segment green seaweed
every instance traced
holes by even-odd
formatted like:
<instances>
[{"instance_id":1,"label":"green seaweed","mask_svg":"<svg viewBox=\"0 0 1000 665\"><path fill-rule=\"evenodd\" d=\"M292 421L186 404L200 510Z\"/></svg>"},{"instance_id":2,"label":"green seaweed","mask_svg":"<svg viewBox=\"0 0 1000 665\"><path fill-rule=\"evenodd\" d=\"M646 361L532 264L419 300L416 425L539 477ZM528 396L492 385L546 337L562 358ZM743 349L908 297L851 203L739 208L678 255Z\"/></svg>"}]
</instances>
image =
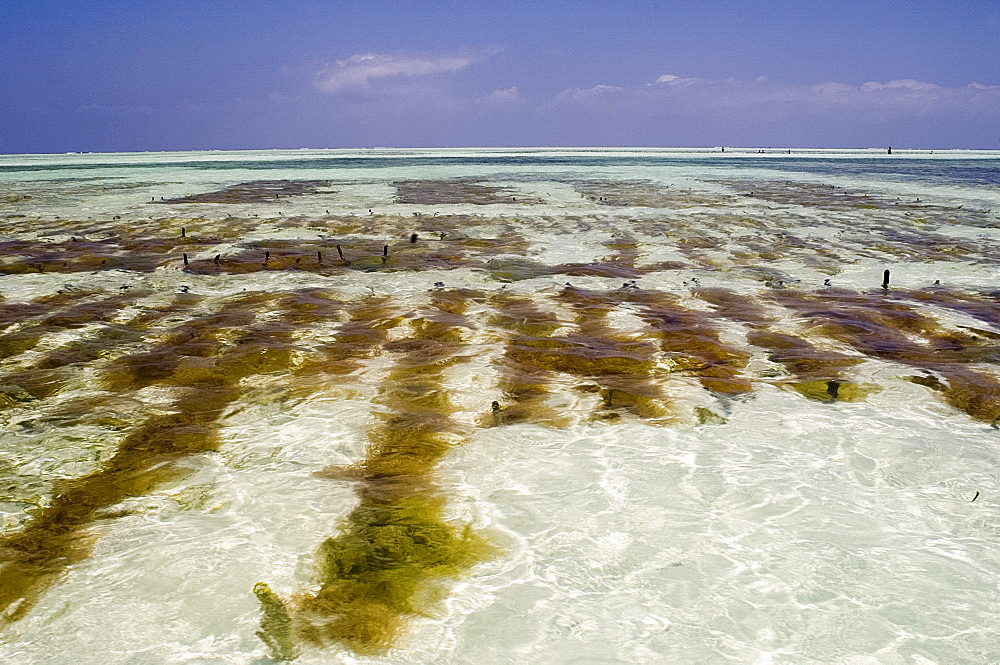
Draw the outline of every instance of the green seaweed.
<instances>
[{"instance_id":1,"label":"green seaweed","mask_svg":"<svg viewBox=\"0 0 1000 665\"><path fill-rule=\"evenodd\" d=\"M827 403L838 402L858 402L865 401L869 395L880 391L881 387L875 384L860 384L836 380L819 379L810 381L786 383L782 384L810 399Z\"/></svg>"},{"instance_id":2,"label":"green seaweed","mask_svg":"<svg viewBox=\"0 0 1000 665\"><path fill-rule=\"evenodd\" d=\"M442 386L444 369L462 359L465 300L472 296L442 293L433 298L434 310L426 317L409 320L409 337L384 347L397 358L376 401L382 409L368 433L369 443L365 457L358 465L323 470L322 477L357 482L360 502L339 526L337 534L319 545L317 573L319 589L292 595L288 601L281 600L263 582L254 587L264 613L258 634L276 657L293 658L299 642L319 646L342 644L359 654L382 654L397 641L409 616L431 613L445 595L447 581L494 554L495 548L467 525L457 526L445 520L445 500L429 478L434 468L451 447L462 442L451 416L454 408ZM381 301L371 308L355 310L353 333L357 339L353 354L384 338L374 332L387 330L370 323L389 320Z\"/></svg>"},{"instance_id":3,"label":"green seaweed","mask_svg":"<svg viewBox=\"0 0 1000 665\"><path fill-rule=\"evenodd\" d=\"M92 539L84 529L104 511L129 497L140 496L192 472L180 462L186 457L217 449L220 421L229 406L242 395L241 380L262 372L288 371L294 360L285 325L272 323L248 327L247 309L266 302L266 295L237 299L215 315L181 325L184 335L169 337L161 348L139 355L160 359L160 371L146 377L136 367L106 384L108 388L121 392L148 385L176 386L181 390L169 413L151 417L125 435L114 452L93 474L65 481L49 505L36 511L23 529L0 537L0 615L6 623L21 618L68 565L87 557ZM164 360L193 339L215 346L201 351L212 363L195 370ZM234 345L227 344L225 330L242 343ZM128 355L119 363L129 368Z\"/></svg>"},{"instance_id":4,"label":"green seaweed","mask_svg":"<svg viewBox=\"0 0 1000 665\"><path fill-rule=\"evenodd\" d=\"M429 614L438 605L445 592L445 582L495 553L494 547L467 526L457 527L443 520L444 499L432 490L422 490L389 499L365 498L341 525L339 535L324 541L319 550L319 576L322 581L319 591L293 596L293 636L317 646L343 644L359 654L382 654L398 640L407 616ZM273 633L261 623L271 642L279 641L286 626L280 623Z\"/></svg>"},{"instance_id":5,"label":"green seaweed","mask_svg":"<svg viewBox=\"0 0 1000 665\"><path fill-rule=\"evenodd\" d=\"M299 651L292 637L291 630L291 620L288 610L284 601L272 591L266 583L261 582L255 585L253 591L260 603L263 613L260 624L262 628L255 633L271 650L273 658L281 660L291 660L298 656Z\"/></svg>"}]
</instances>

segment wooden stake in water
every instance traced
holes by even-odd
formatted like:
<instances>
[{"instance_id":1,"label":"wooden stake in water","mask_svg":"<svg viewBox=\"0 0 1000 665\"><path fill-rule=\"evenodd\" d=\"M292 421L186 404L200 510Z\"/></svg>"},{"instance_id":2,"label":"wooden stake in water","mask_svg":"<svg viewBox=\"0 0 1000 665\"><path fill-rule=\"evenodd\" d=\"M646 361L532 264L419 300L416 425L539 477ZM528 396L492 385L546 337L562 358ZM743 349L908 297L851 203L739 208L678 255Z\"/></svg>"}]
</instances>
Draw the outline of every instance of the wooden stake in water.
<instances>
[{"instance_id":1,"label":"wooden stake in water","mask_svg":"<svg viewBox=\"0 0 1000 665\"><path fill-rule=\"evenodd\" d=\"M339 244L335 246L337 247L336 248L339 256L342 261L346 261L340 245Z\"/></svg>"},{"instance_id":2,"label":"wooden stake in water","mask_svg":"<svg viewBox=\"0 0 1000 665\"><path fill-rule=\"evenodd\" d=\"M882 288L887 290L889 286L890 272L887 268L883 274Z\"/></svg>"},{"instance_id":3,"label":"wooden stake in water","mask_svg":"<svg viewBox=\"0 0 1000 665\"><path fill-rule=\"evenodd\" d=\"M383 248L383 252L382 261L384 264L387 260L388 256L388 251L389 247L386 243Z\"/></svg>"},{"instance_id":4,"label":"wooden stake in water","mask_svg":"<svg viewBox=\"0 0 1000 665\"><path fill-rule=\"evenodd\" d=\"M186 228L184 227L182 227L181 237L186 237Z\"/></svg>"},{"instance_id":5,"label":"wooden stake in water","mask_svg":"<svg viewBox=\"0 0 1000 665\"><path fill-rule=\"evenodd\" d=\"M184 266L188 266L188 257L186 253L184 253L183 256L183 262Z\"/></svg>"}]
</instances>

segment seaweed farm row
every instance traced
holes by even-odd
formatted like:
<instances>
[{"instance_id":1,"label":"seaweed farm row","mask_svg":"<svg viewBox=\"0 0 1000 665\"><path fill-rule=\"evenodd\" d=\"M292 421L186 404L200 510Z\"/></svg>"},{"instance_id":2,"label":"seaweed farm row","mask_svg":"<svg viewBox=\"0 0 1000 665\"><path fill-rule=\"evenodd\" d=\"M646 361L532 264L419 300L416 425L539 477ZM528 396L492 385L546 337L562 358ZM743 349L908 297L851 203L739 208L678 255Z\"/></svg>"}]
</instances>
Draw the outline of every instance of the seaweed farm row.
<instances>
[{"instance_id":1,"label":"seaweed farm row","mask_svg":"<svg viewBox=\"0 0 1000 665\"><path fill-rule=\"evenodd\" d=\"M522 163L490 176L362 173L356 178L291 171L215 184L152 168L130 183L112 171L80 178L4 180L0 214L0 652L13 662L64 662L66 648L106 662L517 662L762 660L775 653L800 662L872 657L888 662L986 662L997 653L986 620L1000 605L984 583L1000 570L997 513L1000 428L1000 291L996 288L999 218L983 191L913 195L912 184L778 179L770 170L684 172L676 177L606 166L558 172ZM96 215L68 215L76 200ZM933 613L910 610L935 598Z\"/></svg>"}]
</instances>

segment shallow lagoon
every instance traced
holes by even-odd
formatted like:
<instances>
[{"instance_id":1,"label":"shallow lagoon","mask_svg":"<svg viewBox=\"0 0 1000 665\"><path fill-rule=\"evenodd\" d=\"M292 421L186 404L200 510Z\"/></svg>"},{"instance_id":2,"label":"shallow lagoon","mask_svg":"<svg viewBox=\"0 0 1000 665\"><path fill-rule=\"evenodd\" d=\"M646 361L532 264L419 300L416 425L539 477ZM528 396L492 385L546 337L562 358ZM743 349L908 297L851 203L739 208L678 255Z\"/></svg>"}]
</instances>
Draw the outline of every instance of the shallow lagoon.
<instances>
[{"instance_id":1,"label":"shallow lagoon","mask_svg":"<svg viewBox=\"0 0 1000 665\"><path fill-rule=\"evenodd\" d=\"M476 663L746 662L979 663L1000 660L992 625L1000 604L998 518L1000 154L815 151L776 153L605 149L493 149L0 156L0 518L0 599L5 607L0 657L14 663L251 663L295 656L299 662Z\"/></svg>"}]
</instances>

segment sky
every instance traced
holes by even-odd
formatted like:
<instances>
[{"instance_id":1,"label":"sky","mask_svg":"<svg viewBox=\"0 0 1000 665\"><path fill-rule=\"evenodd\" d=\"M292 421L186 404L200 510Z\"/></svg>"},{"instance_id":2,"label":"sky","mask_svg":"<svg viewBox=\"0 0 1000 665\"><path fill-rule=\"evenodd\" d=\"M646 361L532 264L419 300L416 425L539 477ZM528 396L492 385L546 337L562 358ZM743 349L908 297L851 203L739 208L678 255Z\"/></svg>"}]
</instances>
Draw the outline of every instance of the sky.
<instances>
[{"instance_id":1,"label":"sky","mask_svg":"<svg viewBox=\"0 0 1000 665\"><path fill-rule=\"evenodd\" d=\"M1000 0L741 1L495 2L198 1L0 0L0 153L215 149L512 146L669 146L975 148L1000 150Z\"/></svg>"}]
</instances>

